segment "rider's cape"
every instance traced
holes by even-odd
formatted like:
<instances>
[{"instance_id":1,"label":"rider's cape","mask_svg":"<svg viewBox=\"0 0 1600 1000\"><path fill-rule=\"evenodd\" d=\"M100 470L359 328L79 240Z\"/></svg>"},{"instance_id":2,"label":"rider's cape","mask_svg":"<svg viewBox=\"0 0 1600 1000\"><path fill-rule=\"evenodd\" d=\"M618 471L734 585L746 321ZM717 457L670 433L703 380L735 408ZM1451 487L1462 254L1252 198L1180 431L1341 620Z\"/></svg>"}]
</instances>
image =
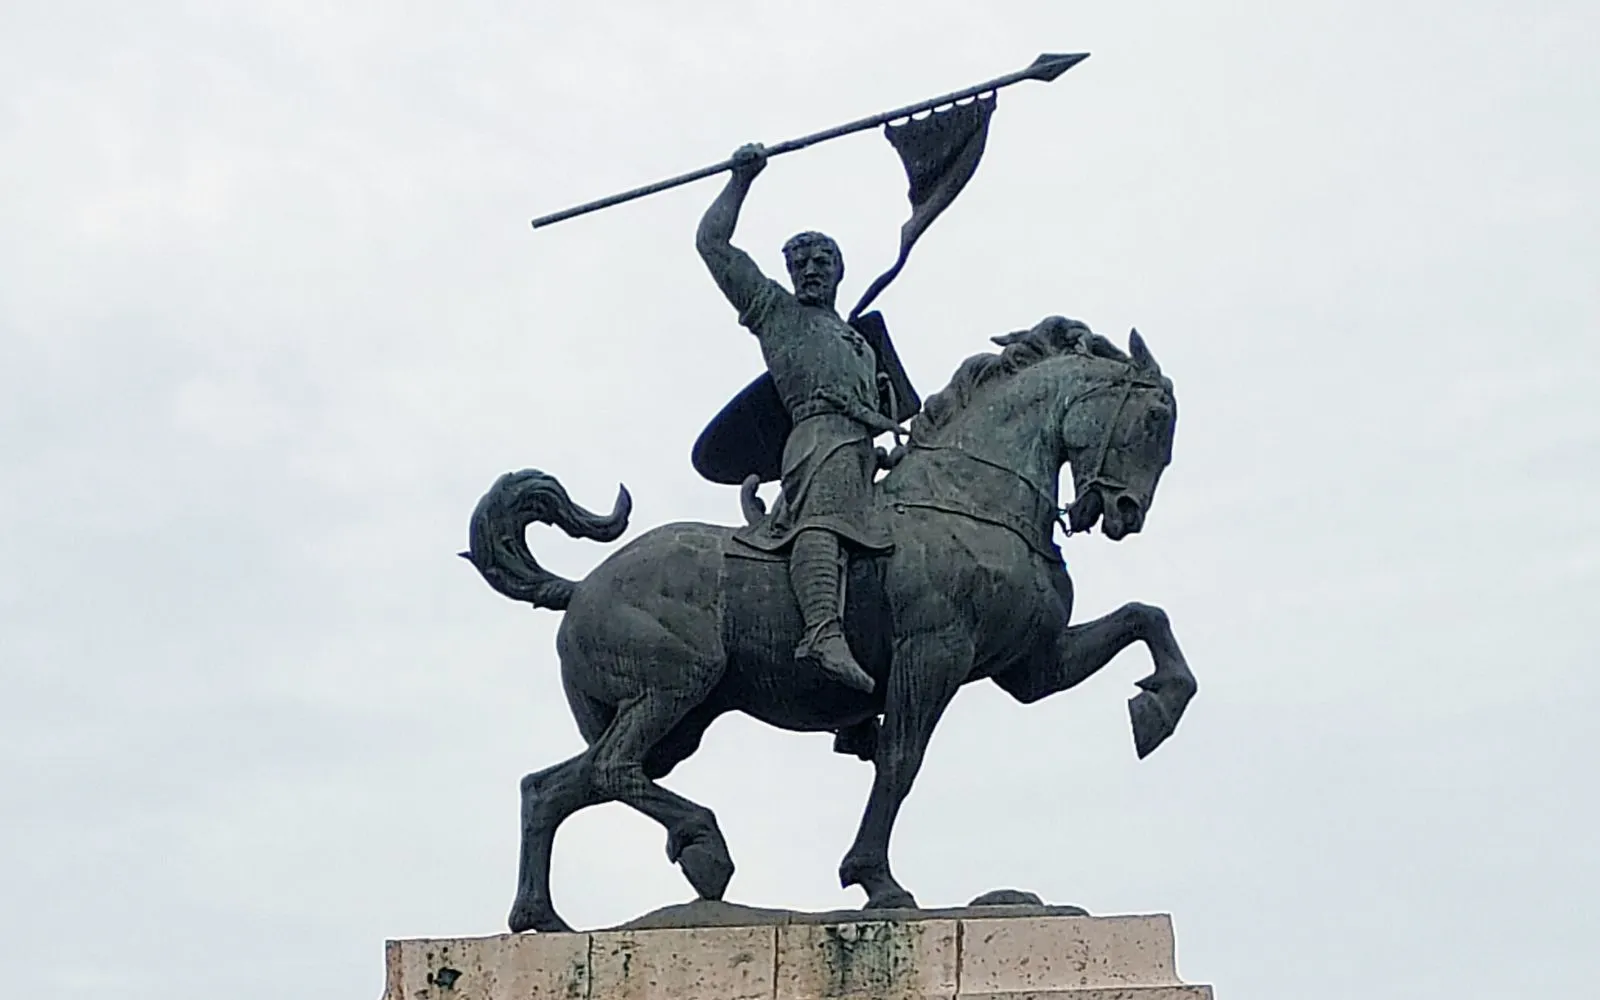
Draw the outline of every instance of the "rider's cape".
<instances>
[{"instance_id":1,"label":"rider's cape","mask_svg":"<svg viewBox=\"0 0 1600 1000\"><path fill-rule=\"evenodd\" d=\"M793 425L769 373L765 373L750 384L717 414L696 441L692 454L693 467L710 482L739 485L752 473L765 483L781 478L783 449ZM856 317L849 322L872 348L877 360L880 411L899 423L919 412L922 400L913 387L896 352L881 314L876 311Z\"/></svg>"}]
</instances>

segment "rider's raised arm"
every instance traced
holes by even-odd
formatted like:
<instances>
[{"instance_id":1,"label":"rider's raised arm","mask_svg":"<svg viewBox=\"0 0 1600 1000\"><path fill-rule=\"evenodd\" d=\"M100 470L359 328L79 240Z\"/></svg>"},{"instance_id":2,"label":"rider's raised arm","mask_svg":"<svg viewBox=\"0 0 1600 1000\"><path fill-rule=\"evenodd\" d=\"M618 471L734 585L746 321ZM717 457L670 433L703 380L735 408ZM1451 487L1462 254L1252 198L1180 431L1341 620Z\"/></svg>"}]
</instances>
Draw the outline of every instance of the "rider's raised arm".
<instances>
[{"instance_id":1,"label":"rider's raised arm","mask_svg":"<svg viewBox=\"0 0 1600 1000\"><path fill-rule=\"evenodd\" d=\"M749 311L768 282L755 263L745 252L732 245L731 241L742 205L754 178L765 166L765 152L760 146L744 146L733 155L734 164L729 181L702 218L696 236L696 246L719 288L743 318Z\"/></svg>"}]
</instances>

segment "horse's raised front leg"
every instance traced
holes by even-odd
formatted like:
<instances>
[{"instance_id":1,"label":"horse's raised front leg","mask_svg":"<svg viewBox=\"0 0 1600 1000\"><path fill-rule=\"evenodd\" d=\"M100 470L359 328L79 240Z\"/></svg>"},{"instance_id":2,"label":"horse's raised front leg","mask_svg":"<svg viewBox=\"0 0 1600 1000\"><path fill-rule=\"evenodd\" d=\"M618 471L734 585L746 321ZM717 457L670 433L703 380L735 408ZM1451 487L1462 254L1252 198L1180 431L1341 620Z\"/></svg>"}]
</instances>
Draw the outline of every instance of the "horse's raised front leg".
<instances>
[{"instance_id":1,"label":"horse's raised front leg","mask_svg":"<svg viewBox=\"0 0 1600 1000\"><path fill-rule=\"evenodd\" d=\"M897 642L886 692L886 703L874 757L875 779L858 835L840 867L841 886L860 885L867 893L866 909L916 907L915 898L892 877L887 853L896 816L917 775L936 724L972 665L971 637L950 630L906 638Z\"/></svg>"},{"instance_id":2,"label":"horse's raised front leg","mask_svg":"<svg viewBox=\"0 0 1600 1000\"><path fill-rule=\"evenodd\" d=\"M1099 619L1067 628L1061 635L1056 659L1027 663L993 678L997 684L1024 704L1073 687L1097 672L1129 644L1143 640L1152 655L1154 671L1136 683L1142 691L1128 702L1138 757L1144 758L1173 733L1187 705L1197 691L1197 683L1186 662L1171 629L1166 613L1158 607L1132 602Z\"/></svg>"}]
</instances>

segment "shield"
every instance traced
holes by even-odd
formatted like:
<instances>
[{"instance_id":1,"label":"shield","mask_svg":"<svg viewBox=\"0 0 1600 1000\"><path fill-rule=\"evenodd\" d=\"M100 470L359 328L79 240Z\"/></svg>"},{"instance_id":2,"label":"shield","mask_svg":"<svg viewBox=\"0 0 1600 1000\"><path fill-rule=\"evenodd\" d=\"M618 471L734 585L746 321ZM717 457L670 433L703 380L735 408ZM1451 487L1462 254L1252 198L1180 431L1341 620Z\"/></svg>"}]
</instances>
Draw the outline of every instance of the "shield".
<instances>
[{"instance_id":1,"label":"shield","mask_svg":"<svg viewBox=\"0 0 1600 1000\"><path fill-rule=\"evenodd\" d=\"M783 450L793 424L769 374L764 374L748 385L716 415L697 439L691 456L694 467L705 479L718 484L739 485L752 473L763 483L781 479ZM880 397L880 410L901 423L920 411L921 399L913 387L894 348L881 313L875 311L855 318L851 324L872 348L876 356L880 384L889 390Z\"/></svg>"}]
</instances>

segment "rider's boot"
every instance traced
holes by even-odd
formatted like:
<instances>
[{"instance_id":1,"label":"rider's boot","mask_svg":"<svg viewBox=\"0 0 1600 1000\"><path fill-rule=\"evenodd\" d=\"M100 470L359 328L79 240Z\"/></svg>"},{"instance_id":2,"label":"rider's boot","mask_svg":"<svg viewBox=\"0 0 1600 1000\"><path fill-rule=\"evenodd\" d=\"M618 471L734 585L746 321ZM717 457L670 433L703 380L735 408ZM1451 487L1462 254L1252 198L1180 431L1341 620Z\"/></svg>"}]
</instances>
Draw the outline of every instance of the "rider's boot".
<instances>
[{"instance_id":1,"label":"rider's boot","mask_svg":"<svg viewBox=\"0 0 1600 1000\"><path fill-rule=\"evenodd\" d=\"M858 664L849 650L842 626L843 591L843 554L839 539L828 530L812 528L801 531L794 541L789 564L790 578L805 624L805 636L795 651L797 661L822 671L849 687L865 692L873 691L876 682Z\"/></svg>"}]
</instances>

